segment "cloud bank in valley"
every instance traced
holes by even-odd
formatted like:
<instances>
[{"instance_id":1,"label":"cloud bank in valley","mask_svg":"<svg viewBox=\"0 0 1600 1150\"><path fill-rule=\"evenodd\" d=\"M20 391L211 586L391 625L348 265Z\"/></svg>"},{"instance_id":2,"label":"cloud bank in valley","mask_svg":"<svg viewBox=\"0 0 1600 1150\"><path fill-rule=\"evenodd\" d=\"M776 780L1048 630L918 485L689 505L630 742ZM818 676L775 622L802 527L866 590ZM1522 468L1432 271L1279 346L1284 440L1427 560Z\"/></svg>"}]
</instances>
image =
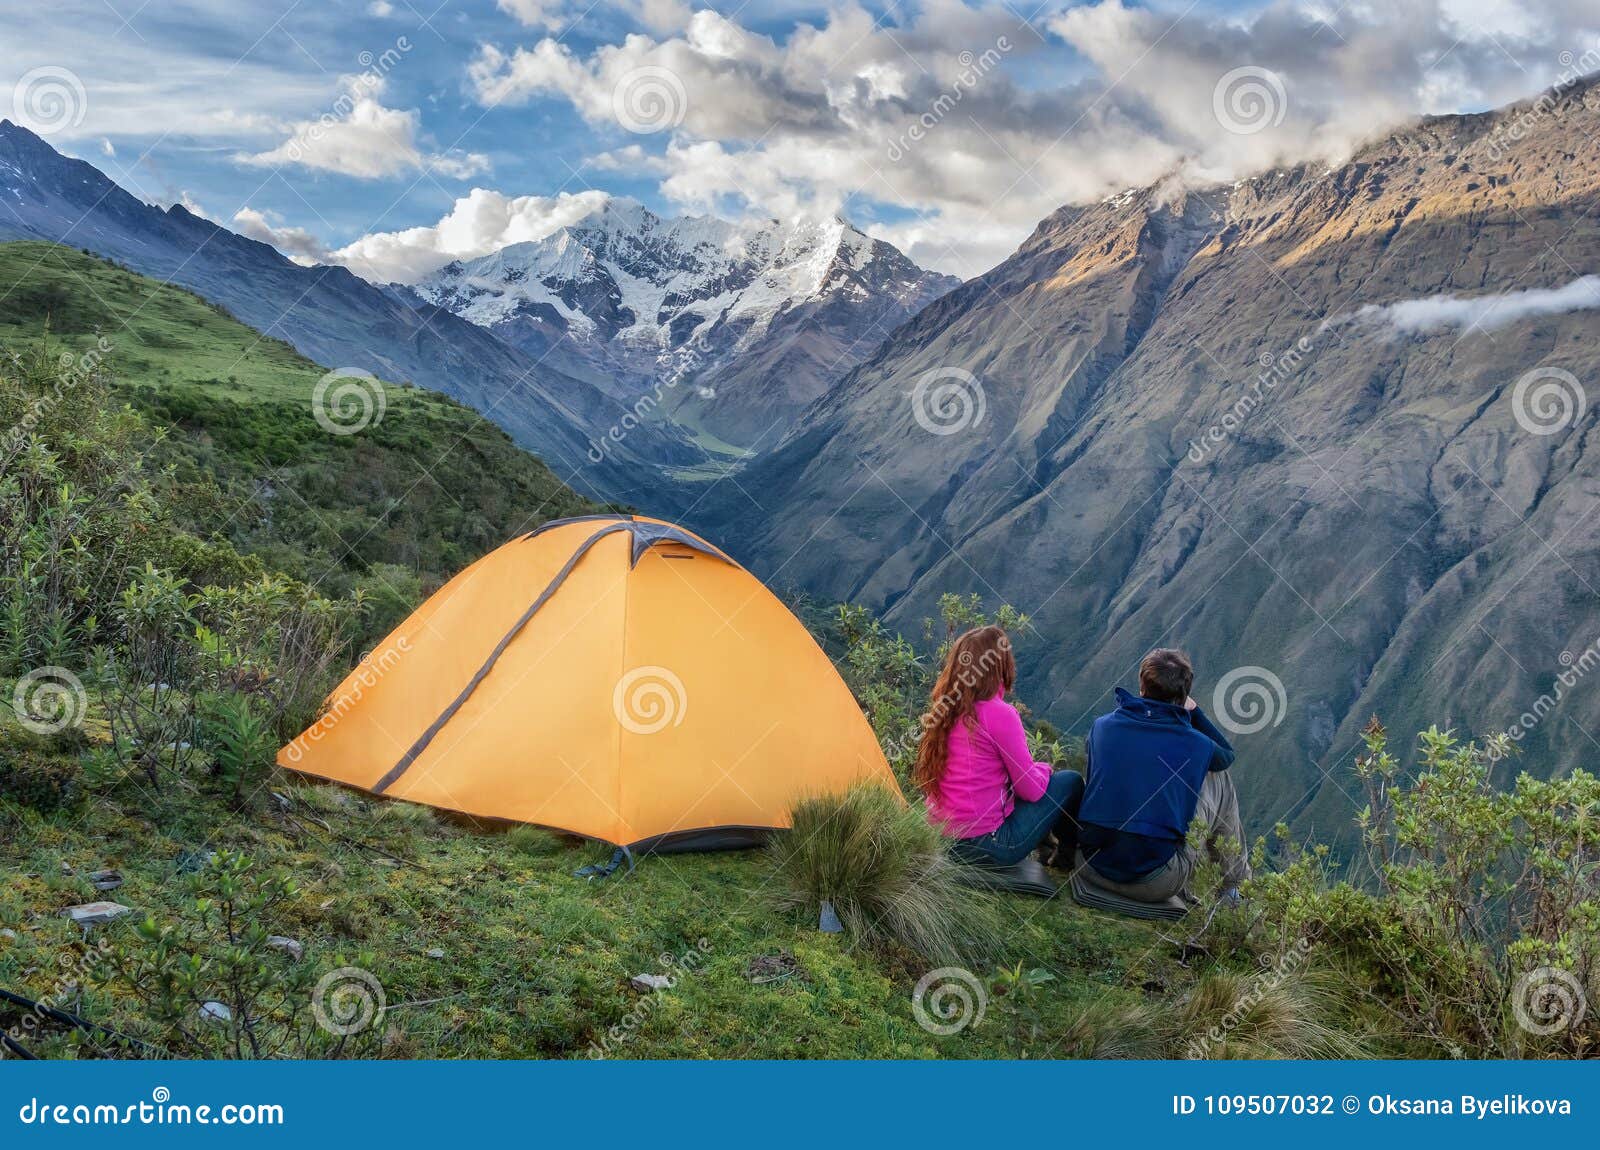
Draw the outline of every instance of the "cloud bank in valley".
<instances>
[{"instance_id":1,"label":"cloud bank in valley","mask_svg":"<svg viewBox=\"0 0 1600 1150\"><path fill-rule=\"evenodd\" d=\"M1585 275L1557 288L1523 290L1468 297L1444 294L1382 305L1366 305L1342 320L1333 322L1329 326L1345 322L1388 325L1402 334L1423 334L1452 329L1491 332L1505 328L1525 319L1600 308L1600 275Z\"/></svg>"}]
</instances>

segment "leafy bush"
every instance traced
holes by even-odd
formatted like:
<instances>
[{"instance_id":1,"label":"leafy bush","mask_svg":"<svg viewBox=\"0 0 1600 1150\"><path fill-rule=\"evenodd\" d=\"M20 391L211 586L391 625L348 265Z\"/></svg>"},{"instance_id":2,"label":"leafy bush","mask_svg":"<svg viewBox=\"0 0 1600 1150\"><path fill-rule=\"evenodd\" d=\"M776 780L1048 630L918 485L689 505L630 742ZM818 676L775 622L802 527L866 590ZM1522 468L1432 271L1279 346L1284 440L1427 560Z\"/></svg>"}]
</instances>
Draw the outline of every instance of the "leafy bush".
<instances>
[{"instance_id":1,"label":"leafy bush","mask_svg":"<svg viewBox=\"0 0 1600 1150\"><path fill-rule=\"evenodd\" d=\"M217 778L226 792L236 803L245 797L247 788L271 762L278 742L259 716L249 696L241 694L211 694L202 697L200 708L202 748L211 753Z\"/></svg>"},{"instance_id":2,"label":"leafy bush","mask_svg":"<svg viewBox=\"0 0 1600 1150\"><path fill-rule=\"evenodd\" d=\"M1367 885L1338 877L1325 847L1284 851L1285 865L1254 880L1252 894L1282 945L1302 939L1334 957L1381 1000L1398 1042L1421 1052L1513 1057L1534 1054L1583 1055L1600 1045L1600 1019L1593 1007L1600 956L1600 867L1600 779L1582 770L1545 782L1523 773L1509 792L1490 785L1489 768L1507 749L1503 738L1479 745L1433 727L1421 735L1420 768L1412 778L1403 774L1376 719L1364 733L1366 751L1355 765L1369 801L1358 817L1370 869Z\"/></svg>"},{"instance_id":3,"label":"leafy bush","mask_svg":"<svg viewBox=\"0 0 1600 1150\"><path fill-rule=\"evenodd\" d=\"M791 831L775 835L769 848L775 868L778 904L817 916L824 901L831 903L848 936L855 942L872 945L896 944L932 962L976 960L991 955L998 928L991 903L958 881L958 864L949 859L944 841L917 807L907 806L882 787L863 783L840 795L805 799L793 809Z\"/></svg>"}]
</instances>

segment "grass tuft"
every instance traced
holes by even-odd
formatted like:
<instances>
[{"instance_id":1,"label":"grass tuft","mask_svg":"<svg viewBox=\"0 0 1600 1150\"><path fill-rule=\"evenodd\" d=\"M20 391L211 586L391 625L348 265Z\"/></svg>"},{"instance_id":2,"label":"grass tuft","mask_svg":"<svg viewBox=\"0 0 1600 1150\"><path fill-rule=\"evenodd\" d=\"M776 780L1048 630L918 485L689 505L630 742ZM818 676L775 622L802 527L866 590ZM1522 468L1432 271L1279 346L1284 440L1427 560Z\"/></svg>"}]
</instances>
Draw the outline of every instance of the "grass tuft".
<instances>
[{"instance_id":1,"label":"grass tuft","mask_svg":"<svg viewBox=\"0 0 1600 1150\"><path fill-rule=\"evenodd\" d=\"M517 825L506 832L505 841L510 848L521 854L536 858L550 857L565 853L573 842L547 830L527 825Z\"/></svg>"},{"instance_id":2,"label":"grass tuft","mask_svg":"<svg viewBox=\"0 0 1600 1150\"><path fill-rule=\"evenodd\" d=\"M774 837L769 849L776 871L775 888L779 905L818 916L823 900L830 902L851 940L861 945L897 945L933 962L977 961L991 956L998 925L992 902L957 881L957 864L949 859L942 837L928 824L919 808L906 806L877 785L860 785L841 795L805 799L792 810L792 830Z\"/></svg>"}]
</instances>

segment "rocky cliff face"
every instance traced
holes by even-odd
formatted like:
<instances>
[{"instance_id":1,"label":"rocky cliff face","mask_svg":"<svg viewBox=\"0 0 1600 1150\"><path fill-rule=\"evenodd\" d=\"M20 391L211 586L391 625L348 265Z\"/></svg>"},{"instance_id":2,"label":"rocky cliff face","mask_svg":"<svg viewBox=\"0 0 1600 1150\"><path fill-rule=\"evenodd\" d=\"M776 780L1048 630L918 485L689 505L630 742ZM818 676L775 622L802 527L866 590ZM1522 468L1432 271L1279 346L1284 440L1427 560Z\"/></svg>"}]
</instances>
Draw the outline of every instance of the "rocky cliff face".
<instances>
[{"instance_id":1,"label":"rocky cliff face","mask_svg":"<svg viewBox=\"0 0 1600 1150\"><path fill-rule=\"evenodd\" d=\"M1490 115L1435 119L1371 144L1340 169L1279 171L1229 188L1151 189L1054 213L1006 263L930 305L816 406L778 449L739 476L740 493L713 492L696 515L765 577L885 608L896 623L914 625L943 590L975 591L1033 614L1035 632L1020 638L1024 699L1065 728L1082 733L1151 646L1181 645L1197 658L1201 702L1232 709L1248 811L1258 827L1281 816L1330 834L1346 831L1353 793L1348 765L1360 728L1374 712L1403 735L1435 721L1479 734L1513 728L1531 767L1545 774L1591 760L1600 742L1600 480L1591 397L1600 379L1600 257L1600 157L1588 142L1600 131L1600 93L1583 86L1546 103Z\"/></svg>"},{"instance_id":2,"label":"rocky cliff face","mask_svg":"<svg viewBox=\"0 0 1600 1150\"><path fill-rule=\"evenodd\" d=\"M613 199L592 215L543 239L513 245L477 260L452 263L416 287L417 293L535 356L544 357L626 399L670 381L665 407L676 416L738 446L776 443L795 416L876 347L889 332L958 280L920 269L896 249L838 220L741 225L708 217L661 218L631 200Z\"/></svg>"}]
</instances>

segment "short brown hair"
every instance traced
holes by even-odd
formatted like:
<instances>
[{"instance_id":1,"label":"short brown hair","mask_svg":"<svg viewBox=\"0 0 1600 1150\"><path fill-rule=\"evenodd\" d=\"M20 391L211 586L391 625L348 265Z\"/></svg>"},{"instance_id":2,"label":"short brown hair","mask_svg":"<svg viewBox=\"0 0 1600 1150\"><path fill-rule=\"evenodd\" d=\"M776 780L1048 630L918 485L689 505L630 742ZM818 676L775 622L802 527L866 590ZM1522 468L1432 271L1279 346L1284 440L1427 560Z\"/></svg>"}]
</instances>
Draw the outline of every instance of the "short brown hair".
<instances>
[{"instance_id":1,"label":"short brown hair","mask_svg":"<svg viewBox=\"0 0 1600 1150\"><path fill-rule=\"evenodd\" d=\"M1141 662L1139 673L1140 695L1154 700L1178 704L1184 703L1190 694L1194 677L1193 667L1188 657L1180 649L1158 648L1148 653Z\"/></svg>"}]
</instances>

